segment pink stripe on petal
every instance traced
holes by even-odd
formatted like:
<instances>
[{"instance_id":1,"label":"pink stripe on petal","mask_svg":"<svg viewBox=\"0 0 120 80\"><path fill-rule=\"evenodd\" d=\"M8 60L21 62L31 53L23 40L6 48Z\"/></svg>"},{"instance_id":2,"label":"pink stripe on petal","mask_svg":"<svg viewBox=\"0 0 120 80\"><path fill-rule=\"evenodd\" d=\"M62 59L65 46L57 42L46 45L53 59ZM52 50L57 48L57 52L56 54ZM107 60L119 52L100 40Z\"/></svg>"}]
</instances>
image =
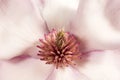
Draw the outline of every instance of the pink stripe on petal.
<instances>
[{"instance_id":1,"label":"pink stripe on petal","mask_svg":"<svg viewBox=\"0 0 120 80\"><path fill-rule=\"evenodd\" d=\"M29 58L27 59L26 59L18 63L13 63L9 61L10 62L4 61L2 61L2 65L0 65L0 80L45 80L49 74L52 68L52 66L44 64L44 63L39 60L30 58Z\"/></svg>"},{"instance_id":2,"label":"pink stripe on petal","mask_svg":"<svg viewBox=\"0 0 120 80\"><path fill-rule=\"evenodd\" d=\"M50 73L46 79L47 80L53 80L55 76L54 74L53 76L54 70L55 72L55 67L53 66Z\"/></svg>"},{"instance_id":3,"label":"pink stripe on petal","mask_svg":"<svg viewBox=\"0 0 120 80\"><path fill-rule=\"evenodd\" d=\"M28 55L20 55L18 56L17 56L9 60L10 62L14 63L18 63L27 59L31 57Z\"/></svg>"}]
</instances>

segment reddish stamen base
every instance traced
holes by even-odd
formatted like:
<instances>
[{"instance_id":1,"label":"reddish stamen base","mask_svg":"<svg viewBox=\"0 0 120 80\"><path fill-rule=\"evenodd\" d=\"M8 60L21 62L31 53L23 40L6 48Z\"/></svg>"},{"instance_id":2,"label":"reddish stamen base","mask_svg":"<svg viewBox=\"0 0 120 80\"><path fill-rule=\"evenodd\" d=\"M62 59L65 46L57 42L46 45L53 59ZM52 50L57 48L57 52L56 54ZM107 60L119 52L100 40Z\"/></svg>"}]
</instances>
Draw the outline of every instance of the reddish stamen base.
<instances>
[{"instance_id":1,"label":"reddish stamen base","mask_svg":"<svg viewBox=\"0 0 120 80\"><path fill-rule=\"evenodd\" d=\"M53 32L51 32L47 35L45 35L45 39L44 40L40 40L41 44L41 45L36 46L40 49L38 55L40 58L40 60L46 61L46 64L54 64L58 70L59 67L63 67L71 65L75 65L74 60L78 59L79 58L81 54L79 48L79 42L78 44L77 40L72 34L61 31L58 32L54 30L51 31Z\"/></svg>"}]
</instances>

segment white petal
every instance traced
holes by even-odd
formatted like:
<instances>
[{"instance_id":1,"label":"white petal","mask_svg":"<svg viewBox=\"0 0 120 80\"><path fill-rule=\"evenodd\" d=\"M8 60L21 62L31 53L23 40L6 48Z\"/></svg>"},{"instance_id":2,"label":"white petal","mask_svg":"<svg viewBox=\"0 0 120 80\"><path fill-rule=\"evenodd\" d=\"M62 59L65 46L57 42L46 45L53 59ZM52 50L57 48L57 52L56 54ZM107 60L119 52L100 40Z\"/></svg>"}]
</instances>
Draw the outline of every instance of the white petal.
<instances>
[{"instance_id":1,"label":"white petal","mask_svg":"<svg viewBox=\"0 0 120 80\"><path fill-rule=\"evenodd\" d=\"M107 17L115 29L120 30L120 14L119 16L120 12L119 10L120 6L120 1L118 0L108 0L105 7L105 12Z\"/></svg>"},{"instance_id":2,"label":"white petal","mask_svg":"<svg viewBox=\"0 0 120 80\"><path fill-rule=\"evenodd\" d=\"M85 75L81 73L77 70L71 67L67 67L63 69L55 69L54 72L52 72L50 76L49 76L47 80L89 80Z\"/></svg>"},{"instance_id":3,"label":"white petal","mask_svg":"<svg viewBox=\"0 0 120 80\"><path fill-rule=\"evenodd\" d=\"M89 57L85 59L87 61L81 66L80 67L80 71L86 75L92 80L120 80L120 75L119 77L120 71L120 70L116 64L117 63L120 61L116 60L116 57L119 55L115 53L117 52L111 51L105 51L103 52L95 52L91 53Z\"/></svg>"},{"instance_id":4,"label":"white petal","mask_svg":"<svg viewBox=\"0 0 120 80\"><path fill-rule=\"evenodd\" d=\"M0 5L1 3L0 10L0 49L1 53L0 55L0 59L8 59L18 55L22 53L24 50L32 45L40 38L42 38L44 33L45 33L45 26L43 26L43 22L44 23L40 18L38 19L30 2L29 1L29 0L22 1L18 0L9 0L11 1L6 0L6 2L5 3L1 2Z\"/></svg>"},{"instance_id":5,"label":"white petal","mask_svg":"<svg viewBox=\"0 0 120 80\"><path fill-rule=\"evenodd\" d=\"M75 25L71 28L69 28L69 31L73 32L75 34L80 38L84 40L82 41L87 41L84 43L88 45L85 46L90 49L96 49L94 48L101 49L108 49L112 48L111 49L120 47L120 32L114 29L114 28L106 17L104 12L104 8L106 1L107 0L92 0L90 1L81 1L79 5L79 10L77 11L79 11L77 16L74 21Z\"/></svg>"},{"instance_id":6,"label":"white petal","mask_svg":"<svg viewBox=\"0 0 120 80\"><path fill-rule=\"evenodd\" d=\"M48 65L43 62L39 61L41 60L33 59L29 59L31 58L27 59L17 63L6 62L2 62L0 68L0 80L46 80L47 77L50 73L52 69L52 65Z\"/></svg>"},{"instance_id":7,"label":"white petal","mask_svg":"<svg viewBox=\"0 0 120 80\"><path fill-rule=\"evenodd\" d=\"M45 20L46 20L49 27L49 29L55 28L58 29L65 28L75 15L76 12L78 7L79 0L49 0L46 2L46 6L44 8L43 13Z\"/></svg>"}]
</instances>

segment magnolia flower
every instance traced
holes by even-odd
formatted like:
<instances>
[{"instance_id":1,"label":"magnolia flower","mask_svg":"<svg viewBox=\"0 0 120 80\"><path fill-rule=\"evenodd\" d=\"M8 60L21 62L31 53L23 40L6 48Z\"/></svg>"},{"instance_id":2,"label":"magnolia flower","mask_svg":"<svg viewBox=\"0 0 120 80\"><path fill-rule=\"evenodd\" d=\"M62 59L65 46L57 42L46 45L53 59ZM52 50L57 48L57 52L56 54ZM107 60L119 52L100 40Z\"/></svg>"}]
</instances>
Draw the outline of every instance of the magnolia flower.
<instances>
[{"instance_id":1,"label":"magnolia flower","mask_svg":"<svg viewBox=\"0 0 120 80\"><path fill-rule=\"evenodd\" d=\"M71 80L120 80L119 73L120 75L119 64L119 60L120 56L118 51L120 43L119 20L119 1L117 0L61 0L23 0L25 1L19 0L0 0L0 80L64 80L68 79ZM79 60L75 61L75 65L71 66L71 64L59 65L54 62L48 64L44 64L54 59L52 57L46 60L46 55L44 56L38 52L41 48L40 46L36 47L36 46L41 44L38 39L44 40L44 34L51 33L53 27L59 34L59 30L63 29L65 34L68 32L78 38L78 40L73 37L73 41L77 41L81 44L77 47L80 47L79 54L83 54L82 56L80 55L76 57L80 56ZM72 51L76 53L77 52L74 48ZM41 49L47 52L45 48ZM70 57L69 60L74 57ZM64 68L59 68L62 66ZM48 48L50 47L44 46ZM58 42L59 44L59 39ZM74 63L74 58L73 61Z\"/></svg>"}]
</instances>

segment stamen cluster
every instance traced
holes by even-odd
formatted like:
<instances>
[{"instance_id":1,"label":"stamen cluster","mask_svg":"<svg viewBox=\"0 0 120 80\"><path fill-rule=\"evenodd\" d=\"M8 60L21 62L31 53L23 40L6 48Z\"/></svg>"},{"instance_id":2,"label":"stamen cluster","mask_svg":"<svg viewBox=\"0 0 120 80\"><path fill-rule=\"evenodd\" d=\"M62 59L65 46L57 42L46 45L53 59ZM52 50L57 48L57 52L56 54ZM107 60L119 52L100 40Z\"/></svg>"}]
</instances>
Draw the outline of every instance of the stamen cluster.
<instances>
[{"instance_id":1,"label":"stamen cluster","mask_svg":"<svg viewBox=\"0 0 120 80\"><path fill-rule=\"evenodd\" d=\"M62 31L57 31L53 29L50 33L46 35L45 33L45 39L40 39L40 41L41 45L37 45L38 49L39 47L39 51L38 55L40 58L40 60L45 61L46 61L46 64L53 64L57 67L55 68L63 67L71 65L75 65L74 60L78 59L81 54L79 48L79 43L78 43L76 38L71 34L63 31L61 30Z\"/></svg>"}]
</instances>

